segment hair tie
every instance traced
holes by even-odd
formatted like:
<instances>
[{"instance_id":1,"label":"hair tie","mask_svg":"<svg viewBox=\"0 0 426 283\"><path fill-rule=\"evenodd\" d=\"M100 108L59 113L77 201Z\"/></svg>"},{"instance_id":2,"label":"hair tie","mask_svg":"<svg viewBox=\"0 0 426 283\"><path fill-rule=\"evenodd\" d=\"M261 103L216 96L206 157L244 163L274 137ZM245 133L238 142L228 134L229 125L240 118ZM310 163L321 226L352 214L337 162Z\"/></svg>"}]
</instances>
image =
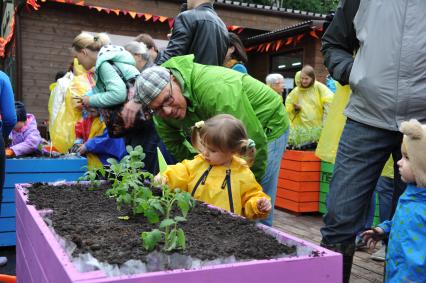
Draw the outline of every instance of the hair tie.
<instances>
[{"instance_id":1,"label":"hair tie","mask_svg":"<svg viewBox=\"0 0 426 283\"><path fill-rule=\"evenodd\" d=\"M197 122L196 121L195 126L196 128L201 129L203 126L204 128L205 122L202 120Z\"/></svg>"},{"instance_id":2,"label":"hair tie","mask_svg":"<svg viewBox=\"0 0 426 283\"><path fill-rule=\"evenodd\" d=\"M255 148L256 145L254 140L250 139L248 139L248 146L247 144L248 148Z\"/></svg>"}]
</instances>

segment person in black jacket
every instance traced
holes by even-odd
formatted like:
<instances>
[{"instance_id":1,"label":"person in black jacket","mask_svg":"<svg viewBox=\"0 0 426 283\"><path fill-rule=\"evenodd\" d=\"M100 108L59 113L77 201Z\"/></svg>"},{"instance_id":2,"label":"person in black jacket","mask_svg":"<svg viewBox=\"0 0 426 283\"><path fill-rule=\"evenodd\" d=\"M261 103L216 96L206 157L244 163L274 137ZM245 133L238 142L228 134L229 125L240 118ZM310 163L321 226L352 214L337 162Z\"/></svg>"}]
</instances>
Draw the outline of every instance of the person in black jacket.
<instances>
[{"instance_id":1,"label":"person in black jacket","mask_svg":"<svg viewBox=\"0 0 426 283\"><path fill-rule=\"evenodd\" d=\"M171 37L167 47L155 63L160 65L172 57L182 55L195 54L195 62L207 65L214 65L221 66L225 58L228 48L228 32L226 26L213 9L213 4L214 0L187 0L187 6L188 10L180 13L175 20Z\"/></svg>"}]
</instances>

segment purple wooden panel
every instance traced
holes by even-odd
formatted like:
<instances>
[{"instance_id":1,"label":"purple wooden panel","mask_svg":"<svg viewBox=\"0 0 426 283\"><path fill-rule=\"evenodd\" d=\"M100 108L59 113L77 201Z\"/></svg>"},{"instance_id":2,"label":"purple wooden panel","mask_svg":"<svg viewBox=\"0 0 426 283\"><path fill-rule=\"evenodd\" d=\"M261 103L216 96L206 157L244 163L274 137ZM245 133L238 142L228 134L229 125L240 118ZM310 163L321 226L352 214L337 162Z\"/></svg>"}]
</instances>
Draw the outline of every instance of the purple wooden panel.
<instances>
[{"instance_id":1,"label":"purple wooden panel","mask_svg":"<svg viewBox=\"0 0 426 283\"><path fill-rule=\"evenodd\" d=\"M18 239L16 243L16 266L17 282L20 283L31 283L35 281L32 279L30 270L25 257L24 255L24 251Z\"/></svg>"},{"instance_id":2,"label":"purple wooden panel","mask_svg":"<svg viewBox=\"0 0 426 283\"><path fill-rule=\"evenodd\" d=\"M146 282L170 283L189 282L206 282L217 283L221 282L246 283L263 281L272 282L316 282L320 283L341 282L342 276L342 259L341 255L327 250L276 230L262 225L262 228L275 235L282 240L294 242L301 246L309 247L320 252L321 256L315 257L304 256L269 260L256 260L239 263L218 265L195 270L179 270L141 274L132 276L112 277L103 276L101 272L80 273L74 267L34 207L25 205L25 197L19 188L16 196L18 212L22 217L22 223L28 230L28 237L33 242L33 248L37 247L35 254L41 264L49 268L44 270L51 282L123 282L127 283ZM41 249L47 250L44 255ZM24 222L24 217L29 219Z\"/></svg>"}]
</instances>

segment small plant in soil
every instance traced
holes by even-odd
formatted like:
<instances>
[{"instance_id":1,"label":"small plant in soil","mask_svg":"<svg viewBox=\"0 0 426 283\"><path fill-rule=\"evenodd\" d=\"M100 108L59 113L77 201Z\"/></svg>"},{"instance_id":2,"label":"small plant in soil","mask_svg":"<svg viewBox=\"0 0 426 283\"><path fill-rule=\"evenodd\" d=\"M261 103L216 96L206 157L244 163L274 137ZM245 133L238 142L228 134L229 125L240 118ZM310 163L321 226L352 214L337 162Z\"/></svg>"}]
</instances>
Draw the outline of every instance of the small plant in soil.
<instances>
[{"instance_id":1,"label":"small plant in soil","mask_svg":"<svg viewBox=\"0 0 426 283\"><path fill-rule=\"evenodd\" d=\"M309 128L297 127L291 129L288 142L288 148L295 150L315 150L316 146L321 134L322 127L313 127Z\"/></svg>"},{"instance_id":2,"label":"small plant in soil","mask_svg":"<svg viewBox=\"0 0 426 283\"><path fill-rule=\"evenodd\" d=\"M189 193L178 190L172 191L163 186L161 199L154 197L150 203L161 213L164 217L160 224L158 229L154 229L149 232L143 232L141 235L141 239L143 240L144 246L147 250L153 250L160 241L164 242L163 250L170 251L177 249L185 249L186 245L186 240L184 232L182 228L178 228L178 222L186 222L186 217L190 209L194 205L194 201ZM175 203L179 208L182 214L183 215L173 217L171 213Z\"/></svg>"},{"instance_id":3,"label":"small plant in soil","mask_svg":"<svg viewBox=\"0 0 426 283\"><path fill-rule=\"evenodd\" d=\"M88 181L89 183L89 190L95 190L99 188L101 184L101 180L99 180L99 177L104 178L105 178L105 176L106 172L104 167L99 168L87 169L87 170L84 175L79 178L78 181L78 182L83 181Z\"/></svg>"}]
</instances>

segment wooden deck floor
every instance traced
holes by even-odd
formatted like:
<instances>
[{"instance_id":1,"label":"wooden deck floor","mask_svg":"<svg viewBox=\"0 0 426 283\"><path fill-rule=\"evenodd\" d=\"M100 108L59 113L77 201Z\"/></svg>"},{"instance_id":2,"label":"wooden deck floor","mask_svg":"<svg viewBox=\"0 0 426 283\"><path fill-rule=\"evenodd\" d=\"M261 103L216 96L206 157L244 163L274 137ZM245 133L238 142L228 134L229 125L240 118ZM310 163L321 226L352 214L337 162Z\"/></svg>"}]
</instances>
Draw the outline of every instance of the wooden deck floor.
<instances>
[{"instance_id":1,"label":"wooden deck floor","mask_svg":"<svg viewBox=\"0 0 426 283\"><path fill-rule=\"evenodd\" d=\"M321 214L303 214L298 216L276 209L274 212L274 218L273 227L282 231L313 243L319 244L321 240L320 228L323 226L322 218ZM354 262L352 269L351 279L350 283L380 282L383 282L383 263L375 261L370 259L370 254L365 251L357 251L355 255Z\"/></svg>"}]
</instances>

